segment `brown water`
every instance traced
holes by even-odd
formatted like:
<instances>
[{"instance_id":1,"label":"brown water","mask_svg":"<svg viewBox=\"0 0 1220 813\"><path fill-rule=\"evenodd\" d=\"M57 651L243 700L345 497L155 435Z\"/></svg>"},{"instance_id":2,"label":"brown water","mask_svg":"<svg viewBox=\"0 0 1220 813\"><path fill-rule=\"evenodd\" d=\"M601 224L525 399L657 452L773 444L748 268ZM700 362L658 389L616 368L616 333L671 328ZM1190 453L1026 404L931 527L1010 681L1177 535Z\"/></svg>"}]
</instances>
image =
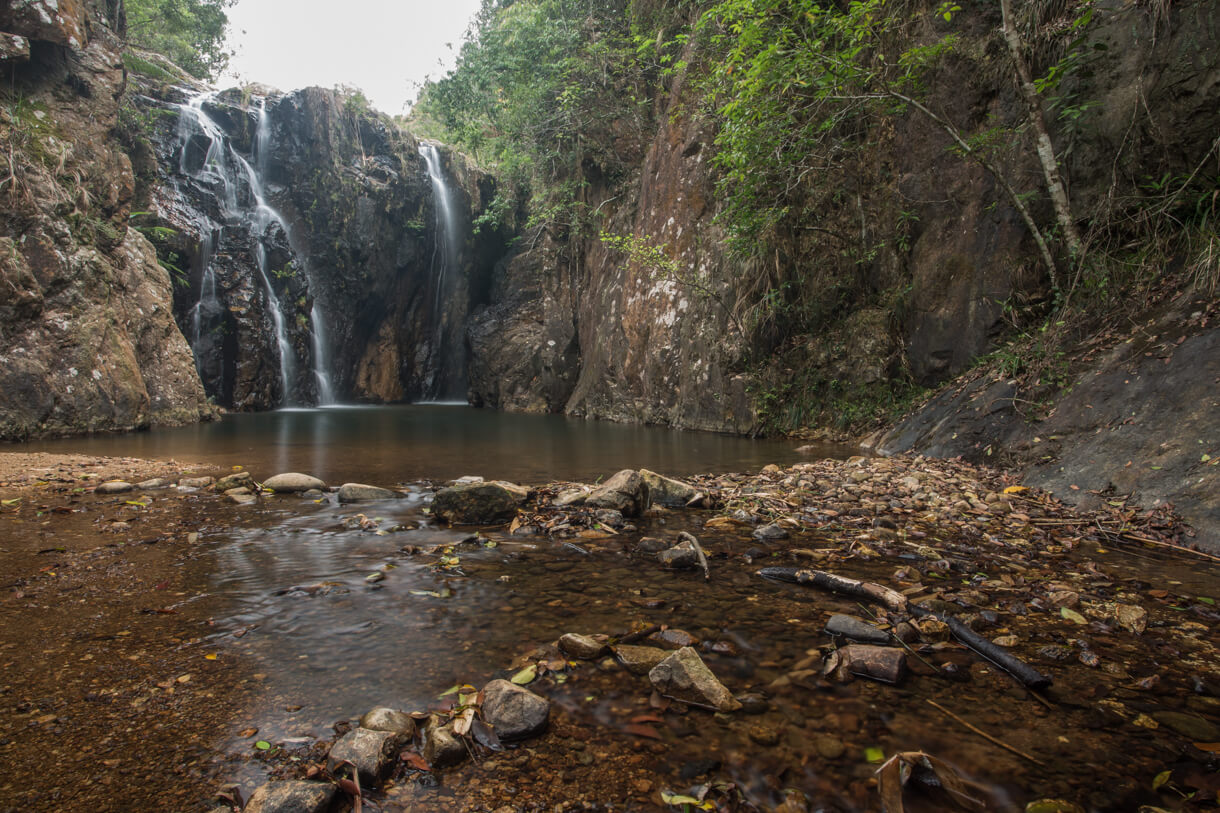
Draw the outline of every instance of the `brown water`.
<instances>
[{"instance_id":1,"label":"brown water","mask_svg":"<svg viewBox=\"0 0 1220 813\"><path fill-rule=\"evenodd\" d=\"M394 483L475 475L533 483L561 480L594 480L624 468L646 468L676 476L703 472L754 471L770 463L784 465L806 458L795 451L798 443L578 419L555 415L519 415L460 406L424 405L340 407L229 415L219 422L174 429L36 442L12 446L10 450L176 459L225 466L242 465L260 477L283 471L304 471L330 482ZM847 457L852 448L827 446L821 456Z\"/></svg>"}]
</instances>

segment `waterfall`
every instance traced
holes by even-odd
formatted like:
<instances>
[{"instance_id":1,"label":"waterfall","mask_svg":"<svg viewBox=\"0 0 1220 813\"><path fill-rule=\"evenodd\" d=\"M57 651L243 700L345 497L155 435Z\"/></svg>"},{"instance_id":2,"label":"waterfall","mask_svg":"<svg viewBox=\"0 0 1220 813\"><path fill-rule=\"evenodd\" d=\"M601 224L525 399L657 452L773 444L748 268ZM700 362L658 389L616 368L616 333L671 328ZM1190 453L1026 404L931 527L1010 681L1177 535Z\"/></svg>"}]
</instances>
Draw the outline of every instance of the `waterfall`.
<instances>
[{"instance_id":1,"label":"waterfall","mask_svg":"<svg viewBox=\"0 0 1220 813\"><path fill-rule=\"evenodd\" d=\"M460 256L459 224L455 212L452 193L445 179L440 154L435 144L420 142L419 151L424 160L433 191L435 210L435 242L432 263L433 284L435 289L434 313L436 322L435 343L435 360L437 369L430 397L440 399L465 399L465 354L460 335L452 335L461 325L449 325L449 314L445 306L453 293L458 272Z\"/></svg>"},{"instance_id":2,"label":"waterfall","mask_svg":"<svg viewBox=\"0 0 1220 813\"><path fill-rule=\"evenodd\" d=\"M291 234L285 218L268 202L265 187L271 156L271 124L264 98L257 99L256 125L249 161L238 152L220 124L209 115L204 106L216 93L206 91L181 105L178 133L179 167L180 174L202 187L215 191L221 224L214 223L208 215L198 215L202 268L199 299L190 312L190 322L197 367L202 367L199 351L206 321L223 310L217 295L216 271L213 266L214 243L223 239L226 226L235 227L249 234L253 241L253 258L274 332L282 392L281 405L291 405L299 383L296 370L297 359L288 335L288 326L284 309L275 291L267 252L273 226L282 230L291 247ZM334 395L328 368L321 308L315 301L311 312L312 332L313 378L320 403L333 403ZM191 142L198 135L207 140L206 152L197 166L192 166L199 155L190 151ZM239 203L238 192L243 183L249 194L246 204Z\"/></svg>"}]
</instances>

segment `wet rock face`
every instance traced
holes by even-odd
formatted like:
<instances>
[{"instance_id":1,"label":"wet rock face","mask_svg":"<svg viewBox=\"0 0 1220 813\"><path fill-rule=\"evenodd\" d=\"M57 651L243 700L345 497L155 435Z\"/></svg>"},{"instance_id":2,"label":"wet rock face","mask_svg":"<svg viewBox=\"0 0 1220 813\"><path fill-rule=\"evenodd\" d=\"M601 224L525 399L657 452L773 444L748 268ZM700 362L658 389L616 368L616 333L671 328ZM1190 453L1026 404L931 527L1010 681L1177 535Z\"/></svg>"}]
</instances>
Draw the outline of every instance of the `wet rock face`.
<instances>
[{"instance_id":1,"label":"wet rock face","mask_svg":"<svg viewBox=\"0 0 1220 813\"><path fill-rule=\"evenodd\" d=\"M0 358L0 438L11 439L191 422L212 416L184 340L173 319L171 281L145 237L128 225L135 190L130 160L111 136L118 117L118 96L124 84L120 44L100 6L85 2L7 4L0 12L0 29L28 38L31 59L11 65L12 92L22 99L0 124L12 148L13 190L0 234Z\"/></svg>"}]
</instances>

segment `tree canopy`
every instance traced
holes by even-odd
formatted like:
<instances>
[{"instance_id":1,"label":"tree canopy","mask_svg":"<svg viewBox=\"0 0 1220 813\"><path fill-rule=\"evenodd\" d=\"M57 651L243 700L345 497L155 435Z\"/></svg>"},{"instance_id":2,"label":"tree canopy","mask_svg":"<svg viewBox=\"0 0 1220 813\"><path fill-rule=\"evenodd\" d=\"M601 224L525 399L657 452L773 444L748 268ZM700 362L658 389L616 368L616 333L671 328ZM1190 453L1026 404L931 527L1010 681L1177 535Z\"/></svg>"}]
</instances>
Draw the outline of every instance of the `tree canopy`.
<instances>
[{"instance_id":1,"label":"tree canopy","mask_svg":"<svg viewBox=\"0 0 1220 813\"><path fill-rule=\"evenodd\" d=\"M126 0L128 43L161 53L193 75L202 79L214 79L227 65L230 55L225 47L228 19L225 9L232 5L235 0Z\"/></svg>"}]
</instances>

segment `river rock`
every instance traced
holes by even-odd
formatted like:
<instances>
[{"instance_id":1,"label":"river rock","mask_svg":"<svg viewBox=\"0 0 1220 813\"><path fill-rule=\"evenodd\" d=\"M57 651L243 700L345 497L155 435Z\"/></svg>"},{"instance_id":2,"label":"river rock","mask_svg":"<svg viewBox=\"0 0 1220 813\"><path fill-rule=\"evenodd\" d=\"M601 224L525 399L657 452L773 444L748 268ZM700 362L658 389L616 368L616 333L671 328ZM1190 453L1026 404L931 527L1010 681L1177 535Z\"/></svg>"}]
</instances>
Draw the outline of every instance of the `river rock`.
<instances>
[{"instance_id":1,"label":"river rock","mask_svg":"<svg viewBox=\"0 0 1220 813\"><path fill-rule=\"evenodd\" d=\"M404 739L409 739L414 736L416 729L415 721L411 716L401 711L385 707L376 707L362 716L359 721L360 727L369 730L391 732L400 736Z\"/></svg>"},{"instance_id":2,"label":"river rock","mask_svg":"<svg viewBox=\"0 0 1220 813\"><path fill-rule=\"evenodd\" d=\"M558 638L558 645L563 652L575 658L585 660L595 660L608 650L606 644L589 636L573 633L568 633Z\"/></svg>"},{"instance_id":3,"label":"river rock","mask_svg":"<svg viewBox=\"0 0 1220 813\"><path fill-rule=\"evenodd\" d=\"M669 548L670 544L668 541L653 537L642 537L637 544L637 548L640 552L647 553L659 553Z\"/></svg>"},{"instance_id":4,"label":"river rock","mask_svg":"<svg viewBox=\"0 0 1220 813\"><path fill-rule=\"evenodd\" d=\"M620 511L624 516L636 516L646 508L647 499L644 481L636 471L628 469L618 472L603 484L589 493L585 500L585 505L595 508L607 508Z\"/></svg>"},{"instance_id":5,"label":"river rock","mask_svg":"<svg viewBox=\"0 0 1220 813\"><path fill-rule=\"evenodd\" d=\"M323 490L327 487L323 481L310 475L293 472L275 474L263 482L264 487L273 491L283 493L291 493L306 492L312 490Z\"/></svg>"},{"instance_id":6,"label":"river rock","mask_svg":"<svg viewBox=\"0 0 1220 813\"><path fill-rule=\"evenodd\" d=\"M670 652L656 647L621 645L614 648L615 655L619 662L631 673L637 675L644 675L669 656Z\"/></svg>"},{"instance_id":7,"label":"river rock","mask_svg":"<svg viewBox=\"0 0 1220 813\"><path fill-rule=\"evenodd\" d=\"M243 809L244 813L322 813L329 809L334 798L336 789L334 785L327 782L291 780L268 782L256 789Z\"/></svg>"},{"instance_id":8,"label":"river rock","mask_svg":"<svg viewBox=\"0 0 1220 813\"><path fill-rule=\"evenodd\" d=\"M683 507L699 493L695 488L682 481L666 477L646 469L640 469L639 475L647 490L648 502L669 507Z\"/></svg>"},{"instance_id":9,"label":"river rock","mask_svg":"<svg viewBox=\"0 0 1220 813\"><path fill-rule=\"evenodd\" d=\"M884 644L889 642L889 634L862 620L848 615L834 614L828 621L825 628L826 632L833 636L842 636L858 642L870 644Z\"/></svg>"},{"instance_id":10,"label":"river rock","mask_svg":"<svg viewBox=\"0 0 1220 813\"><path fill-rule=\"evenodd\" d=\"M699 645L700 640L685 630L674 628L666 628L650 635L647 640L672 650L680 649L684 647L694 647Z\"/></svg>"},{"instance_id":11,"label":"river rock","mask_svg":"<svg viewBox=\"0 0 1220 813\"><path fill-rule=\"evenodd\" d=\"M452 724L443 724L433 715L425 726L422 755L426 762L434 769L450 767L459 763L464 759L467 753L464 745L452 729Z\"/></svg>"},{"instance_id":12,"label":"river rock","mask_svg":"<svg viewBox=\"0 0 1220 813\"><path fill-rule=\"evenodd\" d=\"M553 499L552 504L556 507L565 507L583 504L586 497L590 493L591 489L584 487L578 488L568 489L561 492Z\"/></svg>"},{"instance_id":13,"label":"river rock","mask_svg":"<svg viewBox=\"0 0 1220 813\"><path fill-rule=\"evenodd\" d=\"M505 481L495 481L455 485L439 490L434 497L432 509L434 515L452 525L479 525L501 523L512 519L529 494L527 488Z\"/></svg>"},{"instance_id":14,"label":"river rock","mask_svg":"<svg viewBox=\"0 0 1220 813\"><path fill-rule=\"evenodd\" d=\"M664 696L696 705L713 708L718 711L727 712L740 709L741 705L707 667L693 648L683 647L663 660L649 672L649 679L654 688Z\"/></svg>"},{"instance_id":15,"label":"river rock","mask_svg":"<svg viewBox=\"0 0 1220 813\"><path fill-rule=\"evenodd\" d=\"M1195 742L1213 742L1220 741L1220 727L1200 717L1190 714L1172 711L1162 711L1151 714L1154 720L1181 735Z\"/></svg>"},{"instance_id":16,"label":"river rock","mask_svg":"<svg viewBox=\"0 0 1220 813\"><path fill-rule=\"evenodd\" d=\"M387 500L397 498L399 493L387 489L359 483L344 483L338 491L338 502L343 503L350 503Z\"/></svg>"},{"instance_id":17,"label":"river rock","mask_svg":"<svg viewBox=\"0 0 1220 813\"><path fill-rule=\"evenodd\" d=\"M135 488L142 490L161 490L169 487L171 484L168 480L161 478L153 478L136 484Z\"/></svg>"},{"instance_id":18,"label":"river rock","mask_svg":"<svg viewBox=\"0 0 1220 813\"><path fill-rule=\"evenodd\" d=\"M119 480L114 480L101 483L95 489L95 493L105 495L126 493L132 491L134 487L131 483Z\"/></svg>"},{"instance_id":19,"label":"river rock","mask_svg":"<svg viewBox=\"0 0 1220 813\"><path fill-rule=\"evenodd\" d=\"M661 552L658 556L659 561L667 567L674 569L689 569L697 567L699 563L698 555L694 544L688 540L684 540Z\"/></svg>"},{"instance_id":20,"label":"river rock","mask_svg":"<svg viewBox=\"0 0 1220 813\"><path fill-rule=\"evenodd\" d=\"M762 526L753 531L752 537L760 541L774 541L784 539L789 537L789 532L782 527L773 523Z\"/></svg>"},{"instance_id":21,"label":"river rock","mask_svg":"<svg viewBox=\"0 0 1220 813\"><path fill-rule=\"evenodd\" d=\"M239 505L249 505L257 502L257 497L247 489L241 488L232 489L224 494L224 499L229 502Z\"/></svg>"},{"instance_id":22,"label":"river rock","mask_svg":"<svg viewBox=\"0 0 1220 813\"><path fill-rule=\"evenodd\" d=\"M1147 628L1148 613L1144 608L1137 605L1116 604L1115 617L1120 626L1135 634L1142 634Z\"/></svg>"},{"instance_id":23,"label":"river rock","mask_svg":"<svg viewBox=\"0 0 1220 813\"><path fill-rule=\"evenodd\" d=\"M223 493L235 488L253 486L253 480L252 476L249 472L243 471L231 474L221 478L213 484L213 488L216 492Z\"/></svg>"},{"instance_id":24,"label":"river rock","mask_svg":"<svg viewBox=\"0 0 1220 813\"><path fill-rule=\"evenodd\" d=\"M499 739L506 741L526 738L537 734L546 728L548 722L550 702L529 690L502 679L490 681L484 688L482 709L484 720L491 725Z\"/></svg>"},{"instance_id":25,"label":"river rock","mask_svg":"<svg viewBox=\"0 0 1220 813\"><path fill-rule=\"evenodd\" d=\"M376 731L358 727L344 735L331 749L328 759L328 770L335 775L340 775L341 763L345 761L353 763L359 773L362 786L368 787L377 785L393 765L397 750L403 739L400 734L392 731Z\"/></svg>"},{"instance_id":26,"label":"river rock","mask_svg":"<svg viewBox=\"0 0 1220 813\"><path fill-rule=\"evenodd\" d=\"M177 485L181 488L204 488L210 486L215 480L210 476L204 476L193 478L180 478Z\"/></svg>"},{"instance_id":27,"label":"river rock","mask_svg":"<svg viewBox=\"0 0 1220 813\"><path fill-rule=\"evenodd\" d=\"M893 684L901 682L907 671L905 655L901 649L869 645L853 644L836 650L827 660L825 667L825 674L834 676L836 680L843 682L850 680L854 676L866 677Z\"/></svg>"}]
</instances>

